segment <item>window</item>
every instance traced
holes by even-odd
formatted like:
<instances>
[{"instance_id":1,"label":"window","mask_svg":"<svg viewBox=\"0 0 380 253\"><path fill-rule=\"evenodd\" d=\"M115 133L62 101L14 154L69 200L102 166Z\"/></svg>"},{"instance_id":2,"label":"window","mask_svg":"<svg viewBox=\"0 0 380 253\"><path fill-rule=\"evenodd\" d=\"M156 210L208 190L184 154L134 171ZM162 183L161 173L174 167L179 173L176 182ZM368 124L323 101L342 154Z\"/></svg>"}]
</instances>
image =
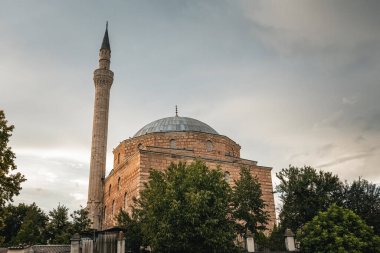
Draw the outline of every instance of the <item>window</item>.
<instances>
[{"instance_id":1,"label":"window","mask_svg":"<svg viewBox=\"0 0 380 253\"><path fill-rule=\"evenodd\" d=\"M209 139L206 143L206 150L209 152L213 150L213 144Z\"/></svg>"},{"instance_id":2,"label":"window","mask_svg":"<svg viewBox=\"0 0 380 253\"><path fill-rule=\"evenodd\" d=\"M143 147L142 143L139 143L137 147L138 150L142 149Z\"/></svg>"},{"instance_id":3,"label":"window","mask_svg":"<svg viewBox=\"0 0 380 253\"><path fill-rule=\"evenodd\" d=\"M125 211L127 209L128 205L127 196L128 198L127 193L125 193L124 196L124 201L123 206Z\"/></svg>"},{"instance_id":4,"label":"window","mask_svg":"<svg viewBox=\"0 0 380 253\"><path fill-rule=\"evenodd\" d=\"M109 188L108 194L110 197L111 193L111 185L110 183Z\"/></svg>"},{"instance_id":5,"label":"window","mask_svg":"<svg viewBox=\"0 0 380 253\"><path fill-rule=\"evenodd\" d=\"M106 220L106 205L104 208L104 220Z\"/></svg>"},{"instance_id":6,"label":"window","mask_svg":"<svg viewBox=\"0 0 380 253\"><path fill-rule=\"evenodd\" d=\"M117 186L118 192L120 189L120 182L121 180L119 176Z\"/></svg>"},{"instance_id":7,"label":"window","mask_svg":"<svg viewBox=\"0 0 380 253\"><path fill-rule=\"evenodd\" d=\"M170 148L176 148L176 140L172 139L170 141Z\"/></svg>"},{"instance_id":8,"label":"window","mask_svg":"<svg viewBox=\"0 0 380 253\"><path fill-rule=\"evenodd\" d=\"M118 153L117 160L118 165L120 162L120 153Z\"/></svg>"},{"instance_id":9,"label":"window","mask_svg":"<svg viewBox=\"0 0 380 253\"><path fill-rule=\"evenodd\" d=\"M224 178L227 183L229 184L230 182L230 174L227 170L224 174Z\"/></svg>"},{"instance_id":10,"label":"window","mask_svg":"<svg viewBox=\"0 0 380 253\"><path fill-rule=\"evenodd\" d=\"M114 216L115 206L115 200L113 200L112 203L112 213L111 211L112 215L113 216Z\"/></svg>"}]
</instances>

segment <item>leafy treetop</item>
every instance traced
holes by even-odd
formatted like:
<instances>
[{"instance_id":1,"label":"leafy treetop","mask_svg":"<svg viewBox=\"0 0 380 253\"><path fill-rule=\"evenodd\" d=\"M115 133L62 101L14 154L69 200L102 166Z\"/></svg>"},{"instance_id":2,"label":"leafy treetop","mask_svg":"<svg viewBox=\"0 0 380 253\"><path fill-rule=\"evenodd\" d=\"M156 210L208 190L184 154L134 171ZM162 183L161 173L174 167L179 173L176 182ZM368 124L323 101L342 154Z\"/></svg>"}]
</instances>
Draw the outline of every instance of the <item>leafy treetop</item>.
<instances>
[{"instance_id":1,"label":"leafy treetop","mask_svg":"<svg viewBox=\"0 0 380 253\"><path fill-rule=\"evenodd\" d=\"M262 193L261 186L257 178L252 176L250 172L247 168L241 168L240 172L240 176L239 180L235 181L235 185L233 189L232 199L233 213L234 218L242 222L238 222L237 225L238 230L241 235L245 236L248 230L254 234L257 235L260 231L264 231L268 222L269 216L268 212L265 209L266 205L262 198Z\"/></svg>"},{"instance_id":2,"label":"leafy treetop","mask_svg":"<svg viewBox=\"0 0 380 253\"><path fill-rule=\"evenodd\" d=\"M57 208L55 208L49 212L49 223L47 227L48 239L49 244L67 244L71 241L70 240L71 235L70 230L71 225L68 218L68 209L66 206L58 204Z\"/></svg>"},{"instance_id":3,"label":"leafy treetop","mask_svg":"<svg viewBox=\"0 0 380 253\"><path fill-rule=\"evenodd\" d=\"M380 236L380 187L375 184L371 183L366 180L360 178L356 180L351 184L344 184L344 193L343 206L353 211L363 219L368 225L373 227L376 234Z\"/></svg>"},{"instance_id":4,"label":"leafy treetop","mask_svg":"<svg viewBox=\"0 0 380 253\"><path fill-rule=\"evenodd\" d=\"M338 206L334 204L325 212L321 212L297 231L297 237L300 239L302 252L309 253L346 253L344 252L359 253L363 252L370 253L380 253L380 237L376 236L373 231L360 217L350 210Z\"/></svg>"},{"instance_id":5,"label":"leafy treetop","mask_svg":"<svg viewBox=\"0 0 380 253\"><path fill-rule=\"evenodd\" d=\"M26 180L21 173L10 173L18 168L14 162L15 156L11 149L8 145L9 139L12 135L14 127L13 125L8 126L7 123L4 112L0 109L0 208L3 208L6 202L13 201L13 196L18 195L21 188L20 184Z\"/></svg>"},{"instance_id":6,"label":"leafy treetop","mask_svg":"<svg viewBox=\"0 0 380 253\"><path fill-rule=\"evenodd\" d=\"M342 200L342 184L337 176L330 173L321 171L317 172L314 168L307 166L301 168L291 166L282 170L276 174L280 181L280 184L276 187L277 191L280 195L283 205L280 215L281 225L286 228L289 228L295 231L304 224L312 219L320 211L325 211L330 206L335 203L341 204Z\"/></svg>"},{"instance_id":7,"label":"leafy treetop","mask_svg":"<svg viewBox=\"0 0 380 253\"><path fill-rule=\"evenodd\" d=\"M170 165L168 169L163 172L152 170L150 173L150 179L149 183L145 185L145 189L137 201L136 212L141 224L141 229L145 244L151 246L155 252L167 252L171 253L180 252L184 253L189 252L233 252L235 248L233 241L235 237L234 228L234 221L228 218L230 213L230 194L231 189L225 181L223 175L220 170L209 170L205 164L199 161L197 161L189 165L182 163Z\"/></svg>"}]
</instances>

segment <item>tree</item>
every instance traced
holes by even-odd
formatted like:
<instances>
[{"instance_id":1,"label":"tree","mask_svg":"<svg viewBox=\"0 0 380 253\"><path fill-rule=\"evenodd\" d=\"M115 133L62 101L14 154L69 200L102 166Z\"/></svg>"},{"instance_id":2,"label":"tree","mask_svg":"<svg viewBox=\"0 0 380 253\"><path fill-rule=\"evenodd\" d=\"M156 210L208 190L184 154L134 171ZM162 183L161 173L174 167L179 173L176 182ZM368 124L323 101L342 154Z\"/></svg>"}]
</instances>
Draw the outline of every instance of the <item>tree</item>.
<instances>
[{"instance_id":1,"label":"tree","mask_svg":"<svg viewBox=\"0 0 380 253\"><path fill-rule=\"evenodd\" d=\"M145 185L145 189L141 193L141 197L137 200L136 213L141 223L142 234L146 245L150 245L155 252L167 252L171 253L180 252L184 253L189 252L232 252L235 248L233 241L235 237L234 228L234 221L228 218L230 213L229 198L231 189L225 181L223 175L220 170L209 170L205 164L199 161L196 161L189 165L183 163L175 164L171 164L165 172L152 170L150 173L150 181Z\"/></svg>"},{"instance_id":2,"label":"tree","mask_svg":"<svg viewBox=\"0 0 380 253\"><path fill-rule=\"evenodd\" d=\"M235 181L235 185L233 189L232 199L233 213L234 218L240 222L236 222L238 233L245 237L248 230L252 232L256 237L262 230L263 232L266 228L266 224L268 223L269 216L267 211L265 211L266 204L262 198L262 193L261 186L257 178L253 177L250 172L247 168L241 168L240 173L240 180Z\"/></svg>"},{"instance_id":3,"label":"tree","mask_svg":"<svg viewBox=\"0 0 380 253\"><path fill-rule=\"evenodd\" d=\"M25 243L28 244L35 244L46 243L45 230L46 224L48 219L46 214L34 203L30 205L27 205L21 202L18 206L14 206L10 204L4 208L4 226L0 230L0 236L3 236L4 240L3 246L12 246Z\"/></svg>"},{"instance_id":4,"label":"tree","mask_svg":"<svg viewBox=\"0 0 380 253\"><path fill-rule=\"evenodd\" d=\"M71 227L72 234L76 233L83 234L88 232L92 229L91 228L90 226L92 222L88 216L89 213L87 209L81 206L80 209L74 211L70 216L72 219L72 229Z\"/></svg>"},{"instance_id":5,"label":"tree","mask_svg":"<svg viewBox=\"0 0 380 253\"><path fill-rule=\"evenodd\" d=\"M354 181L351 185L346 183L344 187L344 207L349 209L353 211L363 219L367 224L367 225L372 226L376 234L380 236L380 187L375 184L371 183L366 180L359 178L359 180Z\"/></svg>"},{"instance_id":6,"label":"tree","mask_svg":"<svg viewBox=\"0 0 380 253\"><path fill-rule=\"evenodd\" d=\"M46 244L46 233L45 229L48 219L47 215L34 203L29 206L20 228L14 240L14 245L25 244L31 245L36 244Z\"/></svg>"},{"instance_id":7,"label":"tree","mask_svg":"<svg viewBox=\"0 0 380 253\"><path fill-rule=\"evenodd\" d=\"M70 243L70 239L71 233L70 234L71 225L68 219L68 208L63 205L58 204L57 208L56 208L49 212L49 224L48 222L47 230L49 238L49 244L68 244Z\"/></svg>"},{"instance_id":8,"label":"tree","mask_svg":"<svg viewBox=\"0 0 380 253\"><path fill-rule=\"evenodd\" d=\"M371 228L365 224L365 223L360 217L350 210L338 206L334 204L326 211L321 212L315 217L301 228L297 233L297 237L300 239L302 252L308 253L309 252L316 253L320 252L333 253L347 252L358 253L362 252L371 253L380 252L380 237L376 236Z\"/></svg>"},{"instance_id":9,"label":"tree","mask_svg":"<svg viewBox=\"0 0 380 253\"><path fill-rule=\"evenodd\" d=\"M2 210L4 222L2 227L0 227L0 237L3 237L3 246L11 246L13 241L17 234L26 215L28 208L29 207L25 204L22 203L17 206L12 205L10 204L3 209Z\"/></svg>"},{"instance_id":10,"label":"tree","mask_svg":"<svg viewBox=\"0 0 380 253\"><path fill-rule=\"evenodd\" d=\"M142 244L142 238L141 225L139 221L138 222L137 217L133 216L131 217L128 213L123 210L121 210L117 216L116 219L117 217L118 226L123 229L124 233L125 233L126 243L125 247L128 252L129 252L129 250L134 253L139 253L140 251L140 247Z\"/></svg>"},{"instance_id":11,"label":"tree","mask_svg":"<svg viewBox=\"0 0 380 253\"><path fill-rule=\"evenodd\" d=\"M9 138L12 136L12 132L14 128L13 124L8 127L4 112L0 109L0 228L2 225L3 219L1 218L5 215L2 212L6 202L13 202L13 197L18 195L21 188L20 184L26 180L21 173L10 173L17 169L17 167L14 162L15 156L10 147L8 147Z\"/></svg>"},{"instance_id":12,"label":"tree","mask_svg":"<svg viewBox=\"0 0 380 253\"><path fill-rule=\"evenodd\" d=\"M342 204L342 184L337 176L327 172L320 171L318 172L311 167L307 166L300 168L289 166L289 168L283 169L280 172L276 174L281 183L276 188L279 194L283 204L280 214L281 225L286 228L289 228L295 231L304 224L312 219L320 211L325 211L328 207L334 203Z\"/></svg>"}]
</instances>

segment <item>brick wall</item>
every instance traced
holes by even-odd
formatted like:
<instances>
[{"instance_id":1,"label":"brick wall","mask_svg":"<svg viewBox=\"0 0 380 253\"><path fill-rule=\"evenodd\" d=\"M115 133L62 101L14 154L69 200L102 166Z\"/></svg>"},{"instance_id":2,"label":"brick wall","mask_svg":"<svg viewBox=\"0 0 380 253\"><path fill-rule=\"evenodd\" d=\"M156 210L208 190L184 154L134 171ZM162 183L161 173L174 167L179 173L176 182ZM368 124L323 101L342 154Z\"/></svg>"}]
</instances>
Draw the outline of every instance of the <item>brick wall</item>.
<instances>
[{"instance_id":1,"label":"brick wall","mask_svg":"<svg viewBox=\"0 0 380 253\"><path fill-rule=\"evenodd\" d=\"M105 208L103 224L103 229L117 225L113 217L120 209L124 209L129 212L131 211L132 198L138 196L143 187L144 182L147 182L150 169L165 170L172 162L177 163L180 161L191 163L196 159L200 159L204 161L210 169L220 168L224 172L228 172L230 176L230 185L234 187L234 180L238 180L240 168L245 167L249 168L252 174L258 178L261 184L263 193L263 198L267 205L267 210L271 216L268 228L272 228L275 222L275 211L273 194L272 189L271 168L257 165L257 162L240 158L240 146L226 136L196 132L168 132L166 133L152 133L122 141L114 150L114 167L109 176L105 179L104 192L104 204ZM126 194L127 208L125 205L125 193ZM175 139L175 146L172 144Z\"/></svg>"}]
</instances>

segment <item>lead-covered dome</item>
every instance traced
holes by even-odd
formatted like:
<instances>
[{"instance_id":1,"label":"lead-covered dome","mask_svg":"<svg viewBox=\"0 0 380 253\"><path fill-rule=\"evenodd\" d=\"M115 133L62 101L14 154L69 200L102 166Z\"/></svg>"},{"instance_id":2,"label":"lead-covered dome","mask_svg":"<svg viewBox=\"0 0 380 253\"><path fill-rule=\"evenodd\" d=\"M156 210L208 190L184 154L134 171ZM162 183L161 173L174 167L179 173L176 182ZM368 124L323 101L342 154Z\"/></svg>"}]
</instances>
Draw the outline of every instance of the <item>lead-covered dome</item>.
<instances>
[{"instance_id":1,"label":"lead-covered dome","mask_svg":"<svg viewBox=\"0 0 380 253\"><path fill-rule=\"evenodd\" d=\"M192 131L209 133L214 134L218 134L213 128L206 124L198 120L192 118L175 116L173 117L169 117L160 119L152 122L148 124L139 130L134 136L135 137L143 135L148 133L161 132L165 132L188 131Z\"/></svg>"}]
</instances>

